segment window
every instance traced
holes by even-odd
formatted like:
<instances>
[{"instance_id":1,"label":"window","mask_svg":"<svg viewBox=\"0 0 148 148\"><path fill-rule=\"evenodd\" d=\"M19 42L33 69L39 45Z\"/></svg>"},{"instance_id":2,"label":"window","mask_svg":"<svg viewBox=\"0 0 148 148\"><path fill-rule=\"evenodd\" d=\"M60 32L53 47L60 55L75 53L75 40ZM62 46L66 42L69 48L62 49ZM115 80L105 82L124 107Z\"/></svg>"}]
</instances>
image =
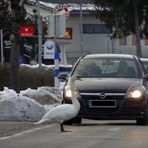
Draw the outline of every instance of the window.
<instances>
[{"instance_id":1,"label":"window","mask_svg":"<svg viewBox=\"0 0 148 148\"><path fill-rule=\"evenodd\" d=\"M73 75L79 76L82 77L105 77L122 78L137 78L139 74L138 71L136 63L134 60L121 59L115 58L88 58L90 59L85 59L81 60L75 69L73 73Z\"/></svg>"},{"instance_id":2,"label":"window","mask_svg":"<svg viewBox=\"0 0 148 148\"><path fill-rule=\"evenodd\" d=\"M86 34L100 34L98 33L102 34L100 33L105 34L112 32L105 26L107 25L104 24L83 24L83 33Z\"/></svg>"},{"instance_id":3,"label":"window","mask_svg":"<svg viewBox=\"0 0 148 148\"><path fill-rule=\"evenodd\" d=\"M66 33L65 38L68 39L72 39L72 28L66 28Z\"/></svg>"}]
</instances>

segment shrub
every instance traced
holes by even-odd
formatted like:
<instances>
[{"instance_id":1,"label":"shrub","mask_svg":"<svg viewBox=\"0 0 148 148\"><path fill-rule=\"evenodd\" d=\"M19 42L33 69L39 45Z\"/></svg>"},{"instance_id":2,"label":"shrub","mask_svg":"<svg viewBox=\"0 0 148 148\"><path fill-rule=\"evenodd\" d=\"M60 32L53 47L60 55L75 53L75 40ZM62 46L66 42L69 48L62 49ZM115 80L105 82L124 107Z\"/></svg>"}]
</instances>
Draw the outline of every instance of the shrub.
<instances>
[{"instance_id":1,"label":"shrub","mask_svg":"<svg viewBox=\"0 0 148 148\"><path fill-rule=\"evenodd\" d=\"M9 87L10 87L10 65L8 64L3 64L5 65L0 65L0 90L4 90L3 89L4 86Z\"/></svg>"},{"instance_id":2,"label":"shrub","mask_svg":"<svg viewBox=\"0 0 148 148\"><path fill-rule=\"evenodd\" d=\"M42 68L36 67L34 68L30 66L25 65L21 65L19 69L19 74L20 86L20 90L23 90L29 88L36 89L37 87L44 86L49 86L53 87L54 85L54 80L53 69L51 68L47 68L46 66L40 67ZM0 90L3 90L3 87L10 87L10 65L6 64L4 66L0 66Z\"/></svg>"}]
</instances>

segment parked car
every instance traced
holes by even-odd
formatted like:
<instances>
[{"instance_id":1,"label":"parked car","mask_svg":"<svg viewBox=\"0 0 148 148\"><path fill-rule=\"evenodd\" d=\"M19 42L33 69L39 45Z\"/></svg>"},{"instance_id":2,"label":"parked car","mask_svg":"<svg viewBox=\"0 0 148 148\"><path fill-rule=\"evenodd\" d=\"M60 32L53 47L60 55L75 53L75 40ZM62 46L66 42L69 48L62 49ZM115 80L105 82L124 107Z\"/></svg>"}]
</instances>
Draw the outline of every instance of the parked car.
<instances>
[{"instance_id":1,"label":"parked car","mask_svg":"<svg viewBox=\"0 0 148 148\"><path fill-rule=\"evenodd\" d=\"M140 58L140 59L142 62L145 69L146 73L148 73L148 58Z\"/></svg>"},{"instance_id":2,"label":"parked car","mask_svg":"<svg viewBox=\"0 0 148 148\"><path fill-rule=\"evenodd\" d=\"M80 78L75 82L76 89L75 92L80 103L81 107L78 116L74 119L67 122L68 124L77 123L81 123L82 118L91 119L117 119L117 120L121 119L126 120L124 119L136 120L138 125L147 125L148 93L147 91L148 77L144 75L146 74L142 65L139 58L133 55L119 54L90 54L80 58L76 63L73 68L70 76L76 76ZM63 103L71 103L71 97L68 89L67 91L65 86L63 93Z\"/></svg>"}]
</instances>

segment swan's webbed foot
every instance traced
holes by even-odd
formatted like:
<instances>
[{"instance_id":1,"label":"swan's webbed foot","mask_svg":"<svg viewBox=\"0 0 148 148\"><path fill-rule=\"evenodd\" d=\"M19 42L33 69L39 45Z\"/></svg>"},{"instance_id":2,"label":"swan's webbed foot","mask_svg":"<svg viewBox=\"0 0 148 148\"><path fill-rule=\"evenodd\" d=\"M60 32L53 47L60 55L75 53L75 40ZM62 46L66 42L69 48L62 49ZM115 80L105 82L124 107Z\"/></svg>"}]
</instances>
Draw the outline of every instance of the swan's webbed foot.
<instances>
[{"instance_id":1,"label":"swan's webbed foot","mask_svg":"<svg viewBox=\"0 0 148 148\"><path fill-rule=\"evenodd\" d=\"M64 127L62 122L60 125L60 128L61 132L65 132Z\"/></svg>"},{"instance_id":2,"label":"swan's webbed foot","mask_svg":"<svg viewBox=\"0 0 148 148\"><path fill-rule=\"evenodd\" d=\"M63 122L62 124L61 122L60 127L61 132L71 132L69 131L64 130Z\"/></svg>"}]
</instances>

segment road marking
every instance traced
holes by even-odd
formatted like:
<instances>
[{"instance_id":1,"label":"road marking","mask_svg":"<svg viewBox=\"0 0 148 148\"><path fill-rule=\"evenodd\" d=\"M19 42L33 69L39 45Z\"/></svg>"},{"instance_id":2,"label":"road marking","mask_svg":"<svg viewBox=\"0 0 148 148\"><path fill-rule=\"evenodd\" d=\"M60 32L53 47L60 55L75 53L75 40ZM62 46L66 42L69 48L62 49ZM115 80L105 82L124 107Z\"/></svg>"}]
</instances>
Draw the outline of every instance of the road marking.
<instances>
[{"instance_id":1,"label":"road marking","mask_svg":"<svg viewBox=\"0 0 148 148\"><path fill-rule=\"evenodd\" d=\"M0 137L0 140L4 140L16 137L21 136L28 133L32 133L32 132L40 130L51 127L51 125L47 125L49 126L45 126L31 129L32 130L28 130L15 134L10 136Z\"/></svg>"},{"instance_id":2,"label":"road marking","mask_svg":"<svg viewBox=\"0 0 148 148\"><path fill-rule=\"evenodd\" d=\"M113 139L114 140L119 139L123 139L123 137L119 137L111 136L76 136L77 138L88 139L86 140L91 139Z\"/></svg>"}]
</instances>

